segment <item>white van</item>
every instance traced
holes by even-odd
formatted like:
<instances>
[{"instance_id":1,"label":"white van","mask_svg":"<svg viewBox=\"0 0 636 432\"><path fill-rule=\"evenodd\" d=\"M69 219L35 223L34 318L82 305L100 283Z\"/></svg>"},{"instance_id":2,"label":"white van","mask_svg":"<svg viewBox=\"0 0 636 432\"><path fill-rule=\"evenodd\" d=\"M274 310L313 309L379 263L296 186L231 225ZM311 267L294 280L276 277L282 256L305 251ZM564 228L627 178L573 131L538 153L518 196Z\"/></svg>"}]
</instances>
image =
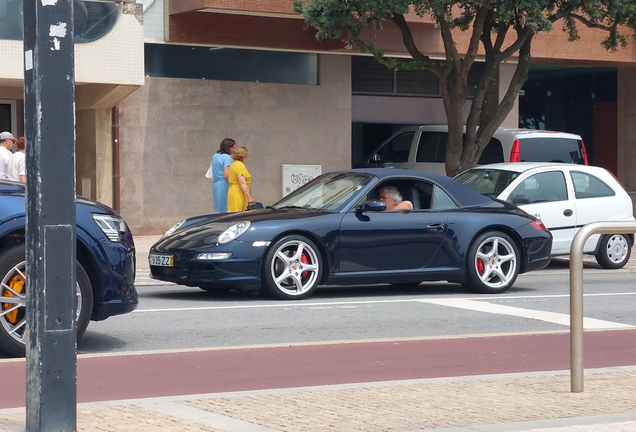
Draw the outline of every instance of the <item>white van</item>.
<instances>
[{"instance_id":1,"label":"white van","mask_svg":"<svg viewBox=\"0 0 636 432\"><path fill-rule=\"evenodd\" d=\"M507 162L561 162L588 165L586 150L582 138L575 134L537 130L498 128L483 153L477 165ZM447 125L427 125L403 128L389 138L371 153L358 167L388 167L414 169L445 175L445 160L448 129Z\"/></svg>"}]
</instances>

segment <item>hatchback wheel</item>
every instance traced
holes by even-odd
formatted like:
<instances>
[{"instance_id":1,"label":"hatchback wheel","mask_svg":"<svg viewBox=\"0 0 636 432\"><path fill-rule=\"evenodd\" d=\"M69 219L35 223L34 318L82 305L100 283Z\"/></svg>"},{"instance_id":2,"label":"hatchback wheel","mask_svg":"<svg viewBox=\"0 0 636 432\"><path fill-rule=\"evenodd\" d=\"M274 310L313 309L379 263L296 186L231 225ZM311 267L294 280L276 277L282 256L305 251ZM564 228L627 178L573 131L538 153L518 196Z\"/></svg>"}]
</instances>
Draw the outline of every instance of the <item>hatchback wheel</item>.
<instances>
[{"instance_id":1,"label":"hatchback wheel","mask_svg":"<svg viewBox=\"0 0 636 432\"><path fill-rule=\"evenodd\" d=\"M629 260L631 253L631 243L629 239L626 235L618 234L613 235L606 235L602 236L597 254L595 255L598 264L607 269L618 269L623 267Z\"/></svg>"},{"instance_id":2,"label":"hatchback wheel","mask_svg":"<svg viewBox=\"0 0 636 432\"><path fill-rule=\"evenodd\" d=\"M519 253L515 242L506 234L496 231L491 231L481 235L474 241L469 249L467 264L468 288L475 292L484 293L500 293L505 291L513 285L519 273Z\"/></svg>"},{"instance_id":3,"label":"hatchback wheel","mask_svg":"<svg viewBox=\"0 0 636 432\"><path fill-rule=\"evenodd\" d=\"M26 272L25 249L24 245L14 245L0 254L0 350L11 356L25 356L26 321ZM78 340L85 331L92 315L93 297L91 283L86 272L78 261L77 266L77 276L76 291L78 308L76 312Z\"/></svg>"},{"instance_id":4,"label":"hatchback wheel","mask_svg":"<svg viewBox=\"0 0 636 432\"><path fill-rule=\"evenodd\" d=\"M282 238L272 245L266 255L264 266L264 276L268 291L280 299L300 299L305 298L312 294L318 286L322 273L322 257L316 245L310 240L304 236L293 235Z\"/></svg>"}]
</instances>

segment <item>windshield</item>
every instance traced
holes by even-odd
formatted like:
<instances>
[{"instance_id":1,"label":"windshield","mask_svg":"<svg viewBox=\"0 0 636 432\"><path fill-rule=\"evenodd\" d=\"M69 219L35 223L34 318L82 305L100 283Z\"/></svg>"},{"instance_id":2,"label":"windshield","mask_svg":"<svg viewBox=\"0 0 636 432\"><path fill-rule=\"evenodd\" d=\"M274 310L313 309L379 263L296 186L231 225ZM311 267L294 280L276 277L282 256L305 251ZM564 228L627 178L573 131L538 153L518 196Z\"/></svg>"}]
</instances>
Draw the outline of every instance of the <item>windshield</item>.
<instances>
[{"instance_id":1,"label":"windshield","mask_svg":"<svg viewBox=\"0 0 636 432\"><path fill-rule=\"evenodd\" d=\"M475 191L495 199L499 194L505 190L507 186L517 178L520 173L511 171L500 170L472 169L461 174L455 177L456 180Z\"/></svg>"},{"instance_id":2,"label":"windshield","mask_svg":"<svg viewBox=\"0 0 636 432\"><path fill-rule=\"evenodd\" d=\"M317 178L293 192L272 206L277 209L290 208L299 208L311 210L330 211L338 211L342 209L346 203L356 195L358 191L371 181L372 176L360 173L333 173L323 175Z\"/></svg>"}]
</instances>

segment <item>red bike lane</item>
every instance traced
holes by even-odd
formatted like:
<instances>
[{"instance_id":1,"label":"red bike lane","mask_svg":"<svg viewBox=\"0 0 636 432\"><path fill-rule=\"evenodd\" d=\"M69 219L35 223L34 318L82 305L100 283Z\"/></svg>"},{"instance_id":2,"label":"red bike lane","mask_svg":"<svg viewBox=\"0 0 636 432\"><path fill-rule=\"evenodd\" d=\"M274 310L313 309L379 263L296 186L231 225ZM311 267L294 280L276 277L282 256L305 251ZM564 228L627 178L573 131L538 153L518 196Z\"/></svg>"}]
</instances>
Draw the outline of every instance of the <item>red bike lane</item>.
<instances>
[{"instance_id":1,"label":"red bike lane","mask_svg":"<svg viewBox=\"0 0 636 432\"><path fill-rule=\"evenodd\" d=\"M569 333L539 334L366 342L238 348L201 350L142 354L130 353L82 356L78 357L78 402L85 402L251 390L367 382L558 370L569 370ZM584 343L584 367L591 368L636 365L636 330L622 330L586 332ZM2 376L2 388L12 390L0 392L0 408L25 407L25 361L0 361Z\"/></svg>"}]
</instances>

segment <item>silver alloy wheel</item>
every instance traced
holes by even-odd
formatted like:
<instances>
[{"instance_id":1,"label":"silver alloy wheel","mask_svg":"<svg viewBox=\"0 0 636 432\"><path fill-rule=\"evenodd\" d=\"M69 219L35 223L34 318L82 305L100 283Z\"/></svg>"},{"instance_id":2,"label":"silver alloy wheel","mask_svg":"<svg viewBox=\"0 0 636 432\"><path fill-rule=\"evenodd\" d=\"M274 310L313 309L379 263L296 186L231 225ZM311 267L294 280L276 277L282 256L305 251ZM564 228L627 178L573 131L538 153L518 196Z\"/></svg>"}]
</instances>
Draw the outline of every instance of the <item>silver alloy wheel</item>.
<instances>
[{"instance_id":1,"label":"silver alloy wheel","mask_svg":"<svg viewBox=\"0 0 636 432\"><path fill-rule=\"evenodd\" d=\"M480 245L477 250L474 263L476 272L482 282L487 286L491 288L498 288L506 286L516 275L517 258L514 247L504 238L496 236L486 238Z\"/></svg>"},{"instance_id":2,"label":"silver alloy wheel","mask_svg":"<svg viewBox=\"0 0 636 432\"><path fill-rule=\"evenodd\" d=\"M25 344L26 326L26 285L22 290L18 291L11 286L13 280L18 279L26 281L26 261L23 261L12 268L4 277L0 283L0 324L4 329L8 335L21 344ZM82 297L79 283L76 283L76 294L77 300L76 321L80 317L82 306Z\"/></svg>"},{"instance_id":3,"label":"silver alloy wheel","mask_svg":"<svg viewBox=\"0 0 636 432\"><path fill-rule=\"evenodd\" d=\"M272 260L270 271L271 271L272 279L280 291L290 296L300 296L314 286L319 273L319 267L317 254L311 246L302 240L291 240L282 244L276 251Z\"/></svg>"},{"instance_id":4,"label":"silver alloy wheel","mask_svg":"<svg viewBox=\"0 0 636 432\"><path fill-rule=\"evenodd\" d=\"M623 262L626 258L628 254L629 250L629 244L627 240L624 236L620 235L612 235L607 242L607 246L606 253L609 260L615 264L619 264Z\"/></svg>"}]
</instances>

